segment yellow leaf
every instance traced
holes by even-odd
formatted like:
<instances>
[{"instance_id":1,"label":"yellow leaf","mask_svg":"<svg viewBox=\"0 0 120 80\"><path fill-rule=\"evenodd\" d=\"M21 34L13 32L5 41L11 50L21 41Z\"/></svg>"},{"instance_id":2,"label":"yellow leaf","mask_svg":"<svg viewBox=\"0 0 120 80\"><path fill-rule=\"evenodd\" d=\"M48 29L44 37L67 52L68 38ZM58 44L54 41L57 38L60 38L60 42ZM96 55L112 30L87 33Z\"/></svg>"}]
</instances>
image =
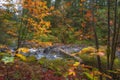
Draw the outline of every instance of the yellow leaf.
<instances>
[{"instance_id":1,"label":"yellow leaf","mask_svg":"<svg viewBox=\"0 0 120 80\"><path fill-rule=\"evenodd\" d=\"M76 62L72 65L75 67L79 66L80 63L78 62Z\"/></svg>"},{"instance_id":2,"label":"yellow leaf","mask_svg":"<svg viewBox=\"0 0 120 80\"><path fill-rule=\"evenodd\" d=\"M80 6L83 6L82 2L81 4L80 2Z\"/></svg>"},{"instance_id":3,"label":"yellow leaf","mask_svg":"<svg viewBox=\"0 0 120 80\"><path fill-rule=\"evenodd\" d=\"M27 48L20 48L19 47L18 52L22 52L25 53L29 52L29 49Z\"/></svg>"},{"instance_id":4,"label":"yellow leaf","mask_svg":"<svg viewBox=\"0 0 120 80\"><path fill-rule=\"evenodd\" d=\"M79 53L83 53L82 54L86 53L90 53L95 52L96 49L93 47L85 47L87 48L83 48Z\"/></svg>"},{"instance_id":5,"label":"yellow leaf","mask_svg":"<svg viewBox=\"0 0 120 80\"><path fill-rule=\"evenodd\" d=\"M90 56L93 56L97 54L93 52L94 53L90 53Z\"/></svg>"},{"instance_id":6,"label":"yellow leaf","mask_svg":"<svg viewBox=\"0 0 120 80\"><path fill-rule=\"evenodd\" d=\"M50 22L46 22L45 24L48 28L50 26Z\"/></svg>"},{"instance_id":7,"label":"yellow leaf","mask_svg":"<svg viewBox=\"0 0 120 80\"><path fill-rule=\"evenodd\" d=\"M19 53L15 55L21 59L21 60L26 61L27 60L25 56L21 54L20 55Z\"/></svg>"},{"instance_id":8,"label":"yellow leaf","mask_svg":"<svg viewBox=\"0 0 120 80\"><path fill-rule=\"evenodd\" d=\"M53 6L49 8L51 9L49 10L54 10L54 6Z\"/></svg>"},{"instance_id":9,"label":"yellow leaf","mask_svg":"<svg viewBox=\"0 0 120 80\"><path fill-rule=\"evenodd\" d=\"M69 68L69 72L68 75L72 75L75 76L76 74L74 70L70 69Z\"/></svg>"}]
</instances>

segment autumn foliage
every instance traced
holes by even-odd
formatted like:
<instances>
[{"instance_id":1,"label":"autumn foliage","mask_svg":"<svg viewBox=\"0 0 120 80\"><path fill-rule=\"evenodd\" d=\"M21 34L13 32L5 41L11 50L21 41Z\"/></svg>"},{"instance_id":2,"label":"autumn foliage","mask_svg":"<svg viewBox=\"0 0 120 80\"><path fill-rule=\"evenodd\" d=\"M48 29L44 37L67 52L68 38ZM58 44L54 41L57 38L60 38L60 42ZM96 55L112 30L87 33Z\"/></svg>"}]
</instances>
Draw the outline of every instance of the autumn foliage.
<instances>
[{"instance_id":1,"label":"autumn foliage","mask_svg":"<svg viewBox=\"0 0 120 80\"><path fill-rule=\"evenodd\" d=\"M27 15L27 17L24 17L23 20L28 22L27 23L26 25L29 30L29 32L35 32L34 37L41 35L42 34L43 36L45 32L46 33L51 32L48 30L50 26L50 22L48 21L46 21L43 19L47 16L51 15L51 12L50 11L54 9L54 7L48 8L45 1L39 0L34 0L36 1L31 0L27 1L29 0L24 0L22 4L24 9L27 10L28 10Z\"/></svg>"},{"instance_id":2,"label":"autumn foliage","mask_svg":"<svg viewBox=\"0 0 120 80\"><path fill-rule=\"evenodd\" d=\"M120 2L116 0L4 0L0 0L0 66L0 80L103 80L116 80L120 79L120 68L119 70L120 63L119 56L120 50L119 42L120 36L120 15L119 6L118 6ZM75 49L73 46L71 45L75 45ZM74 50L72 53L72 49Z\"/></svg>"}]
</instances>

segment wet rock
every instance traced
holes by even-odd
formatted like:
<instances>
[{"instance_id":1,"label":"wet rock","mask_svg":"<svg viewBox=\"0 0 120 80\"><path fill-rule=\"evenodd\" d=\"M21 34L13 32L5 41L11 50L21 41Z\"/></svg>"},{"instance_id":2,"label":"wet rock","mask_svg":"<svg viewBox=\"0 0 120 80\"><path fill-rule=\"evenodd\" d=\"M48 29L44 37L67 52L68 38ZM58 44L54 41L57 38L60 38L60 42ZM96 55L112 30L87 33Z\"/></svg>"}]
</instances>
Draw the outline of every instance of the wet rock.
<instances>
[{"instance_id":1,"label":"wet rock","mask_svg":"<svg viewBox=\"0 0 120 80\"><path fill-rule=\"evenodd\" d=\"M10 49L6 47L7 48L0 48L0 52L5 52L10 51Z\"/></svg>"}]
</instances>

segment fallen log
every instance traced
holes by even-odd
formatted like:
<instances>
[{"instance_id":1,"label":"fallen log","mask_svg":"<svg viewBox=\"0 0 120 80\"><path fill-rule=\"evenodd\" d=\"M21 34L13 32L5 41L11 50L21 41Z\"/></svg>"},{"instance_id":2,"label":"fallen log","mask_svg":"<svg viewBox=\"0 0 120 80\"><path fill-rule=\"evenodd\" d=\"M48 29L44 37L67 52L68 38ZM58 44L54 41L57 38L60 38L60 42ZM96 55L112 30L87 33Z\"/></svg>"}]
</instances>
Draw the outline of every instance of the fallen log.
<instances>
[{"instance_id":1,"label":"fallen log","mask_svg":"<svg viewBox=\"0 0 120 80\"><path fill-rule=\"evenodd\" d=\"M58 49L64 54L68 56L72 57L81 63L83 62L82 59L76 56L71 54L60 48Z\"/></svg>"}]
</instances>

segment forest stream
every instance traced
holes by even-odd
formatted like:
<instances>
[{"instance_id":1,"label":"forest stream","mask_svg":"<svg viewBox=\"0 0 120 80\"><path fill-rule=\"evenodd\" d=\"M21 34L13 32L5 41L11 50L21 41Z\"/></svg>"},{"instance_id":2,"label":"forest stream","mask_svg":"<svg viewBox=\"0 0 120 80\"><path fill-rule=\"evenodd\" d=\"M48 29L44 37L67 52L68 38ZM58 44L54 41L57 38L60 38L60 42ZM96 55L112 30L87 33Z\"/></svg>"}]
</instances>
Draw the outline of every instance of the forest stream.
<instances>
[{"instance_id":1,"label":"forest stream","mask_svg":"<svg viewBox=\"0 0 120 80\"><path fill-rule=\"evenodd\" d=\"M67 55L62 53L64 52L61 52L61 50L59 49L61 49L66 53L70 54L74 53L78 53L79 52L84 48L86 47L82 45L52 45L54 46L50 46L43 48L44 47L33 48L29 48L29 49L28 53L22 53L24 52L20 53L26 56L34 56L38 59L42 58L43 57L47 58L48 59L52 59L63 58ZM120 51L116 51L116 56L120 58ZM13 52L15 52L14 48L12 47L9 49ZM1 47L0 52L4 52L5 49L4 48L2 49ZM68 54L67 56L69 56Z\"/></svg>"}]
</instances>

